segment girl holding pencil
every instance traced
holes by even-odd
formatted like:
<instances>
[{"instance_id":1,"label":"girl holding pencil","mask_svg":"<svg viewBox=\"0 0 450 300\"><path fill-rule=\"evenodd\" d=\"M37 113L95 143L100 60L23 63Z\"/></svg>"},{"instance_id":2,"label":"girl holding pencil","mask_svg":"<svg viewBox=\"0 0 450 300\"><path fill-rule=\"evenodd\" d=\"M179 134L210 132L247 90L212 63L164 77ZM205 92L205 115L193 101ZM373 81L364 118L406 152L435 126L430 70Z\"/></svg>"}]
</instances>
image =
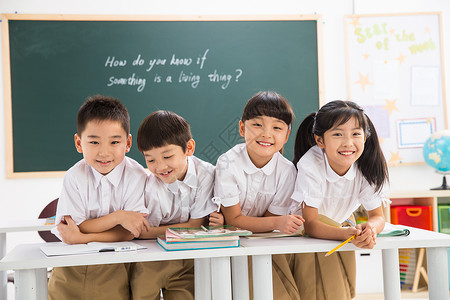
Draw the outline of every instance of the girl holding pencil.
<instances>
[{"instance_id":1,"label":"girl holding pencil","mask_svg":"<svg viewBox=\"0 0 450 300\"><path fill-rule=\"evenodd\" d=\"M352 239L352 243L357 247L372 249L376 243L376 235L383 230L385 222L381 204L387 200L388 169L380 147L376 131L371 121L358 105L350 101L337 100L324 105L318 112L308 115L301 124L298 130L295 143L295 156L293 162L298 170L294 192L292 196L293 202L290 212L297 215L301 212L305 220L304 226L308 236L324 239L343 240ZM293 272L300 294L301 299L350 299L354 297L355 275L356 271L354 251L335 252L326 258L325 253L307 254L296 254ZM368 223L346 227L336 227L322 221L329 218L339 224L343 223L362 204L368 212Z\"/></svg>"}]
</instances>

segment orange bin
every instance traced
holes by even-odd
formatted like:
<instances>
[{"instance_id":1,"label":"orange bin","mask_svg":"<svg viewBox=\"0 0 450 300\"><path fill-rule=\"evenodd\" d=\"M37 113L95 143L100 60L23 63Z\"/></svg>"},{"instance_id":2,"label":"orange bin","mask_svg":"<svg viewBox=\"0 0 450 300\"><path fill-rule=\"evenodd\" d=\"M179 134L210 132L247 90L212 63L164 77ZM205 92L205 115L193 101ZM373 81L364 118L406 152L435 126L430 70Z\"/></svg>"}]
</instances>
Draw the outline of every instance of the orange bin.
<instances>
[{"instance_id":1,"label":"orange bin","mask_svg":"<svg viewBox=\"0 0 450 300\"><path fill-rule=\"evenodd\" d=\"M391 206L390 211L392 224L399 224L428 230L432 230L432 221L431 206Z\"/></svg>"}]
</instances>

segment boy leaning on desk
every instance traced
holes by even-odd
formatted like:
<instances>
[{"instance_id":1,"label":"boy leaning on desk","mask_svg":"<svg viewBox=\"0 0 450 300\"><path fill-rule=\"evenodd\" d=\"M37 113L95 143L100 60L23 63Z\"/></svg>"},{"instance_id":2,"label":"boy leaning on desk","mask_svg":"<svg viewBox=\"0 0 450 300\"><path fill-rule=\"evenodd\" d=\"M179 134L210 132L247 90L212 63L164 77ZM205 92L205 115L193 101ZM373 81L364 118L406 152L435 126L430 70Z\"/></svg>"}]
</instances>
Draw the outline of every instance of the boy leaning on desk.
<instances>
[{"instance_id":1,"label":"boy leaning on desk","mask_svg":"<svg viewBox=\"0 0 450 300\"><path fill-rule=\"evenodd\" d=\"M56 217L57 230L51 231L68 244L86 243L94 241L103 242L125 241L135 238L150 227L146 218L148 214L144 201L144 188L147 175L143 167L132 159L125 156L131 146L130 123L128 111L117 99L97 95L87 99L78 111L77 122L77 132L75 136L75 145L78 152L83 154L83 159L68 170L64 178L62 191L58 203ZM112 264L110 265L82 266L54 268L50 277L48 289L50 299L129 299L129 276L130 264Z\"/></svg>"},{"instance_id":2,"label":"boy leaning on desk","mask_svg":"<svg viewBox=\"0 0 450 300\"><path fill-rule=\"evenodd\" d=\"M145 202L150 213L147 218L151 226L148 231L143 231L139 237L144 239L155 238L159 235L164 235L167 227L200 227L207 224L207 218L209 214L209 225L223 225L223 216L216 211L217 207L211 200L213 196L214 177L215 167L209 163L203 161L194 156L195 142L192 138L189 124L184 118L170 111L156 111L143 120L138 131L137 141L138 147L144 156L148 168L151 173L147 179L145 191ZM133 263L131 268L130 285L134 299L159 299L161 289L165 299L171 300L186 299L194 299L194 275L193 260L171 260Z\"/></svg>"},{"instance_id":3,"label":"boy leaning on desk","mask_svg":"<svg viewBox=\"0 0 450 300\"><path fill-rule=\"evenodd\" d=\"M223 218L211 202L215 167L194 157L195 143L191 136L189 124L181 117L172 112L160 111L153 113L143 121L138 134L138 145L152 174L147 178L145 170L135 161L124 156L131 146L131 136L129 132L129 117L126 108L116 99L100 96L87 99L78 112L78 132L75 136L76 149L85 157L67 172L57 211L57 234L64 242L72 244L96 241L123 241L135 238L154 238L158 235L164 234L166 227L199 227L205 223L210 214L210 225L223 225ZM142 298L157 299L162 288L165 299L194 299L193 260L158 262L55 268L49 282L49 299L138 299Z\"/></svg>"}]
</instances>

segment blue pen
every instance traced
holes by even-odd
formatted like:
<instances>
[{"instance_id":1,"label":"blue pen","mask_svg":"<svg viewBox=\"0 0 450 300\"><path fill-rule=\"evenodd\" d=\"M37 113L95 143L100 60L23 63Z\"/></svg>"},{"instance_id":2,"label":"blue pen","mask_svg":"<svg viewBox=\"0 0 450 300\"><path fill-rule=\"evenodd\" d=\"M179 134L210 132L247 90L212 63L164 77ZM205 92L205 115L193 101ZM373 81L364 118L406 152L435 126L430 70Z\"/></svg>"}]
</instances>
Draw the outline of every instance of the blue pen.
<instances>
[{"instance_id":1,"label":"blue pen","mask_svg":"<svg viewBox=\"0 0 450 300\"><path fill-rule=\"evenodd\" d=\"M346 222L350 223L353 227L356 227L356 224L350 219L346 219Z\"/></svg>"}]
</instances>

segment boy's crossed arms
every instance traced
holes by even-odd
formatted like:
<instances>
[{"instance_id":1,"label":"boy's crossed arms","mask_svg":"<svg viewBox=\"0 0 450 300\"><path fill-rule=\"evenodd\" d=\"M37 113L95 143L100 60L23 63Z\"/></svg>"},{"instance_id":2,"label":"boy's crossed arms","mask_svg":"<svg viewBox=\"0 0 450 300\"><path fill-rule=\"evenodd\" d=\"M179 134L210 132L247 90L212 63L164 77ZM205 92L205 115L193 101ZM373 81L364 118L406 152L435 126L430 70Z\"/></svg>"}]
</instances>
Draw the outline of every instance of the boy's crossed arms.
<instances>
[{"instance_id":1,"label":"boy's crossed arms","mask_svg":"<svg viewBox=\"0 0 450 300\"><path fill-rule=\"evenodd\" d=\"M150 225L146 218L149 214L131 211L119 210L105 216L99 218L86 220L77 226L74 220L68 215L64 216L62 222L57 225L58 231L63 241L68 244L72 244L87 243L95 241L102 242L111 242L131 240L140 236L141 234L150 230Z\"/></svg>"}]
</instances>

